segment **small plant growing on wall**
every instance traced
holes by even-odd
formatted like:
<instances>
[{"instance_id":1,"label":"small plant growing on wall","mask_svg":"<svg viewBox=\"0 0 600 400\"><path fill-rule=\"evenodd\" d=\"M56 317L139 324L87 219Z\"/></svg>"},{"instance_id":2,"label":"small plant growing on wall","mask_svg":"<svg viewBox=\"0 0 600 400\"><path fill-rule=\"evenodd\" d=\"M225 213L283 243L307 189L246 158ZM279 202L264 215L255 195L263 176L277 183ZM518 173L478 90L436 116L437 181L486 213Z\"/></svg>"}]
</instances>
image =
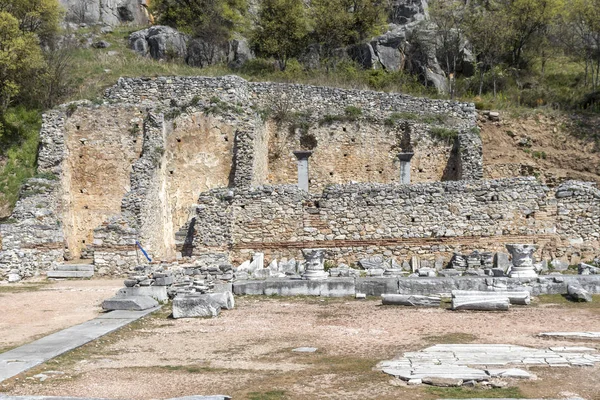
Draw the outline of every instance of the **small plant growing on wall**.
<instances>
[{"instance_id":1,"label":"small plant growing on wall","mask_svg":"<svg viewBox=\"0 0 600 400\"><path fill-rule=\"evenodd\" d=\"M78 105L74 103L70 103L67 107L66 112L67 116L69 117L73 115L76 111L78 107Z\"/></svg>"},{"instance_id":2,"label":"small plant growing on wall","mask_svg":"<svg viewBox=\"0 0 600 400\"><path fill-rule=\"evenodd\" d=\"M137 123L132 123L131 128L130 126L129 131L130 135L134 137L138 135L141 129Z\"/></svg>"}]
</instances>

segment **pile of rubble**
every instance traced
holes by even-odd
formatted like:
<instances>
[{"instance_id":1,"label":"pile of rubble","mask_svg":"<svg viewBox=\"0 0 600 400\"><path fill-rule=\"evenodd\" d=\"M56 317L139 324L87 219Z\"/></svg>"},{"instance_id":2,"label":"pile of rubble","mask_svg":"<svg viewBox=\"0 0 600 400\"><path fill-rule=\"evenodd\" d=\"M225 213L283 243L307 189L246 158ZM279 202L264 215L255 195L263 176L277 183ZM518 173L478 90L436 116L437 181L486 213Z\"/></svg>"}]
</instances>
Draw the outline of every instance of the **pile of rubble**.
<instances>
[{"instance_id":1,"label":"pile of rubble","mask_svg":"<svg viewBox=\"0 0 600 400\"><path fill-rule=\"evenodd\" d=\"M134 268L134 273L124 281L125 287L119 290L115 297L105 300L101 306L107 311L118 310L143 310L155 307L160 303L164 303L171 299L173 300L173 318L200 317L213 317L218 315L221 309L233 309L234 303L232 284L223 280L213 279L217 276L226 277L229 281L234 277L225 275L220 267L204 266L182 268L175 270L168 270L161 266L140 265ZM232 276L232 268L227 270Z\"/></svg>"}]
</instances>

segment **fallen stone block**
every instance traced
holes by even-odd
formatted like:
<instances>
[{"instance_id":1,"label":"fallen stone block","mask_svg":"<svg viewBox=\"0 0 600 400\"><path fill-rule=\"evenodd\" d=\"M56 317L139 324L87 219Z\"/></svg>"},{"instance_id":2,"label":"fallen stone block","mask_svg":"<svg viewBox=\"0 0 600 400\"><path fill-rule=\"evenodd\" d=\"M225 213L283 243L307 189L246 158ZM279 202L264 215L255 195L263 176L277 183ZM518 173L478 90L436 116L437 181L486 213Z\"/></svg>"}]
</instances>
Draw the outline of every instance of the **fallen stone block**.
<instances>
[{"instance_id":1,"label":"fallen stone block","mask_svg":"<svg viewBox=\"0 0 600 400\"><path fill-rule=\"evenodd\" d=\"M154 279L154 285L157 286L168 286L172 284L173 284L173 277L171 276L167 276L163 277L158 277Z\"/></svg>"},{"instance_id":2,"label":"fallen stone block","mask_svg":"<svg viewBox=\"0 0 600 400\"><path fill-rule=\"evenodd\" d=\"M178 295L173 301L173 318L213 317L218 316L223 305L218 302L209 294L189 294L187 295Z\"/></svg>"},{"instance_id":3,"label":"fallen stone block","mask_svg":"<svg viewBox=\"0 0 600 400\"><path fill-rule=\"evenodd\" d=\"M234 297L232 292L220 292L218 293L211 293L205 294L208 296L218 305L223 309L230 310L234 308L235 304Z\"/></svg>"},{"instance_id":4,"label":"fallen stone block","mask_svg":"<svg viewBox=\"0 0 600 400\"><path fill-rule=\"evenodd\" d=\"M394 294L382 294L382 305L396 305L409 306L432 307L439 307L441 303L441 297L439 296L408 295Z\"/></svg>"},{"instance_id":5,"label":"fallen stone block","mask_svg":"<svg viewBox=\"0 0 600 400\"><path fill-rule=\"evenodd\" d=\"M582 262L582 263L579 264L578 269L578 274L583 275L596 275L600 274L600 268L596 267L592 265L588 264Z\"/></svg>"},{"instance_id":6,"label":"fallen stone block","mask_svg":"<svg viewBox=\"0 0 600 400\"><path fill-rule=\"evenodd\" d=\"M568 295L573 299L573 300L581 302L591 302L592 298L591 294L582 287L577 285L571 284L567 286Z\"/></svg>"},{"instance_id":7,"label":"fallen stone block","mask_svg":"<svg viewBox=\"0 0 600 400\"><path fill-rule=\"evenodd\" d=\"M116 294L117 297L147 296L151 297L157 301L161 303L168 301L167 287L163 286L147 286L143 287L125 287L118 290Z\"/></svg>"},{"instance_id":8,"label":"fallen stone block","mask_svg":"<svg viewBox=\"0 0 600 400\"><path fill-rule=\"evenodd\" d=\"M443 387L460 387L463 383L462 379L447 378L431 377L422 378L422 383L427 384L432 386Z\"/></svg>"},{"instance_id":9,"label":"fallen stone block","mask_svg":"<svg viewBox=\"0 0 600 400\"><path fill-rule=\"evenodd\" d=\"M524 305L529 305L531 300L530 292L526 291L476 291L456 290L452 290L452 297L499 297L508 297L511 304Z\"/></svg>"},{"instance_id":10,"label":"fallen stone block","mask_svg":"<svg viewBox=\"0 0 600 400\"><path fill-rule=\"evenodd\" d=\"M504 296L492 297L485 296L481 297L468 296L462 297L456 297L452 299L452 310L464 310L487 311L508 311L510 306L509 298Z\"/></svg>"},{"instance_id":11,"label":"fallen stone block","mask_svg":"<svg viewBox=\"0 0 600 400\"><path fill-rule=\"evenodd\" d=\"M117 310L142 311L158 306L158 302L150 296L139 296L119 297L117 296L103 301L102 306L103 309L108 311Z\"/></svg>"}]
</instances>

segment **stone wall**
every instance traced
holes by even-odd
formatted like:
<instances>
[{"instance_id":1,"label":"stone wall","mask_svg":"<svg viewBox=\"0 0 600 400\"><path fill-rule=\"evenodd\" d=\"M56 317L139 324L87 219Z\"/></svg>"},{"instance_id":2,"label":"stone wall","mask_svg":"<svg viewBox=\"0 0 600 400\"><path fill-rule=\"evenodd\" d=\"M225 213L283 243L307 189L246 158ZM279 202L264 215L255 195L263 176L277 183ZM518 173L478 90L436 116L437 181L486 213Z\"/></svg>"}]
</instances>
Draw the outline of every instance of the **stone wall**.
<instances>
[{"instance_id":1,"label":"stone wall","mask_svg":"<svg viewBox=\"0 0 600 400\"><path fill-rule=\"evenodd\" d=\"M550 258L567 243L575 242L576 246L564 250L561 254L571 256L580 251L583 245L598 248L596 240L600 228L591 213L600 205L599 200L587 192L585 199L572 199L578 211L571 218L579 219L581 214L589 216L589 225L582 229L572 222L561 221L562 205L557 209L556 194L533 178L513 178L487 181L444 182L408 185L358 184L329 186L320 194L310 194L299 190L294 186L264 186L249 190L217 190L205 193L200 197L193 227L187 226L182 230L181 237L187 234L186 241L181 240L178 246L181 251L186 243L185 255L197 256L205 252L229 251L233 261L241 262L254 252L261 251L267 253L267 258L300 257L301 248L328 248L328 258L340 262L351 263L372 253L380 253L406 260L414 255L429 258L442 255L448 260L454 251L465 253L474 250L502 251L507 243L534 243L539 245L538 257ZM573 239L582 235L587 232L583 239Z\"/></svg>"},{"instance_id":2,"label":"stone wall","mask_svg":"<svg viewBox=\"0 0 600 400\"><path fill-rule=\"evenodd\" d=\"M0 280L4 280L10 274L26 277L36 276L42 271L51 269L55 263L63 260L64 254L63 212L65 191L60 179L62 175L66 148L63 134L66 116L64 112L57 110L44 114L38 154L38 171L42 177L29 179L21 188L19 198L11 216L7 223L0 224Z\"/></svg>"},{"instance_id":3,"label":"stone wall","mask_svg":"<svg viewBox=\"0 0 600 400\"><path fill-rule=\"evenodd\" d=\"M598 250L600 246L600 192L593 183L589 183L574 181L568 181L558 186L556 191L557 225L557 233L562 240L562 246L558 247L555 256L576 264L579 260L588 262L598 255ZM573 253L577 258L568 258Z\"/></svg>"},{"instance_id":4,"label":"stone wall","mask_svg":"<svg viewBox=\"0 0 600 400\"><path fill-rule=\"evenodd\" d=\"M143 142L142 131L143 113L138 107L130 107L103 106L94 108L80 107L65 120L64 135L66 150L62 180L64 186L65 204L63 219L66 243L71 258L79 258L83 250L93 242L93 230L109 217L120 213L122 196L130 190L130 176L132 165L140 156Z\"/></svg>"},{"instance_id":5,"label":"stone wall","mask_svg":"<svg viewBox=\"0 0 600 400\"><path fill-rule=\"evenodd\" d=\"M104 106L84 102L60 107L44 116L39 155L39 172L53 174L27 183L9 224L0 225L0 274L19 267L28 277L65 259L89 256L104 274L120 274L140 262L135 241L140 241L154 259L172 260L178 256L195 257L208 253L228 253L233 261L244 261L252 251L265 251L267 258L300 257L300 248L326 247L331 259L349 263L374 252L405 259L413 255L429 257L479 249L501 250L507 242L533 242L541 246L538 255L583 260L598 249L598 190L586 184L574 183L557 196L533 178L482 181L481 141L475 127L475 110L473 104L416 98L400 94L269 83L251 83L235 76L214 78L188 77L145 79L123 78L106 92ZM291 152L311 147L313 154L310 160L311 190L308 194L296 189L296 161ZM414 185L399 185L397 153L411 149L416 152L411 165Z\"/></svg>"}]
</instances>

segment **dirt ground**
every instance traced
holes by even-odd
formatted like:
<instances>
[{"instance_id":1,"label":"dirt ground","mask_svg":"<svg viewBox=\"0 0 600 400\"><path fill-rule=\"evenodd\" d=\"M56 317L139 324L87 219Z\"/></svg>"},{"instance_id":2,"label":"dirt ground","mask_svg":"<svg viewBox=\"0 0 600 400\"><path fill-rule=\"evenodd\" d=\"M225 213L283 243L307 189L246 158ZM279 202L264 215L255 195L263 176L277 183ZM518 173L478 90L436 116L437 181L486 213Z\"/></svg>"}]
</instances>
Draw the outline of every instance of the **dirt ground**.
<instances>
[{"instance_id":1,"label":"dirt ground","mask_svg":"<svg viewBox=\"0 0 600 400\"><path fill-rule=\"evenodd\" d=\"M101 310L100 305L103 300L114 295L122 285L122 280L93 280L73 281L68 280L51 282L45 281L30 281L22 284L0 285L0 351L23 344L56 331L79 324L96 317Z\"/></svg>"},{"instance_id":2,"label":"dirt ground","mask_svg":"<svg viewBox=\"0 0 600 400\"><path fill-rule=\"evenodd\" d=\"M487 397L558 398L577 395L589 399L600 399L600 366L563 368L530 368L539 378L532 381L507 381L510 387L501 389L408 387L400 381L373 369L378 362L437 343L502 343L539 347L579 345L600 348L600 342L553 340L537 338L538 333L546 331L600 331L600 295L591 304L573 304L558 296L552 296L527 307L515 307L506 313L457 312L441 309L416 309L381 306L379 300L258 297L238 297L236 307L213 319L170 319L168 306L151 316L0 385L0 391L16 395L55 395L142 399L157 399L197 394L227 394L239 399L422 399ZM51 374L43 383L31 377L43 371L59 371L64 374ZM293 353L291 349L303 346L318 347L317 353Z\"/></svg>"},{"instance_id":3,"label":"dirt ground","mask_svg":"<svg viewBox=\"0 0 600 400\"><path fill-rule=\"evenodd\" d=\"M522 175L532 175L549 184L556 184L567 179L575 179L600 183L600 141L597 127L600 121L596 116L572 116L558 113L511 116L509 112L501 112L501 122L491 122L481 118L479 122L483 144L483 155L485 178L498 178Z\"/></svg>"}]
</instances>

